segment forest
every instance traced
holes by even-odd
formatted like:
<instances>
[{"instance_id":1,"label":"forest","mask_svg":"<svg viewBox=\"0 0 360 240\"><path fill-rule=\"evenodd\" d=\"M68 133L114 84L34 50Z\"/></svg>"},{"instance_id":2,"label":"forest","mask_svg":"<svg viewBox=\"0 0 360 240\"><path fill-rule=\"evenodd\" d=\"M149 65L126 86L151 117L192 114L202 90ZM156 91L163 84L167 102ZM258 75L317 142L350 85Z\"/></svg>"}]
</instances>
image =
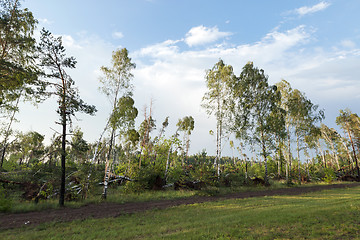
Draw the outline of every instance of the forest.
<instances>
[{"instance_id":1,"label":"forest","mask_svg":"<svg viewBox=\"0 0 360 240\"><path fill-rule=\"evenodd\" d=\"M126 48L113 50L111 65L101 67L100 90L110 101L111 111L102 127L102 132L96 142L87 142L80 127L72 128L77 113L95 115L98 107L83 101L75 82L68 73L77 63L75 56L68 56L61 37L54 36L49 30L42 29L40 39L36 40L34 35L38 22L29 9L23 9L18 0L0 0L0 112L1 116L0 187L0 212L7 212L15 201L42 202L56 199L61 207L71 201L80 201L92 197L106 200L109 194L118 191L124 194L171 189L206 190L211 191L217 188L234 188L244 186L269 186L279 182L287 186L298 185L309 182L360 181L360 173L358 159L360 152L360 117L349 109L339 109L339 114L335 120L340 132L322 123L326 113L320 106L312 102L301 89L293 89L289 81L282 80L273 85L269 84L265 71L249 61L238 76L234 73L233 67L220 59L206 70L204 80L207 90L202 99L201 107L208 115L216 120L215 130L210 132L216 139L216 156L208 155L206 149L196 154L188 154L196 120L191 116L185 116L177 121L175 133L166 133L170 117L158 120L153 118L151 105L142 117L135 106L133 78L133 71L136 67ZM57 98L57 104L54 108L58 114L58 119L54 119L54 126L60 124L62 131L54 133L50 144L44 144L44 134L35 131L23 132L13 128L17 114L21 109L19 104L24 101L40 104L50 98ZM228 144L238 157L221 155L224 144ZM135 120L141 118L141 124L136 127Z\"/></svg>"}]
</instances>

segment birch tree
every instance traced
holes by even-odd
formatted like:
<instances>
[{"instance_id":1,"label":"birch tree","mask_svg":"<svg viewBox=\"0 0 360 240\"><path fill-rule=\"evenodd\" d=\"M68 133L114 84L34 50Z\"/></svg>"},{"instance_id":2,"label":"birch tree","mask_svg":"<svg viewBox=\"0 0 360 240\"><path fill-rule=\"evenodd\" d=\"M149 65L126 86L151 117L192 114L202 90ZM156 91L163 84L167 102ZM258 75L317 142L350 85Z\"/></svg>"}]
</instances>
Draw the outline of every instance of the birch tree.
<instances>
[{"instance_id":1,"label":"birch tree","mask_svg":"<svg viewBox=\"0 0 360 240\"><path fill-rule=\"evenodd\" d=\"M357 171L357 174L359 180L360 178L360 172L357 155L355 147L354 137L357 129L359 129L360 125L359 116L358 118L357 114L352 113L349 109L344 109L346 110L340 110L340 114L339 115L336 119L336 123L347 133L347 136L351 144L353 155L353 157L355 161L355 167Z\"/></svg>"},{"instance_id":2,"label":"birch tree","mask_svg":"<svg viewBox=\"0 0 360 240\"><path fill-rule=\"evenodd\" d=\"M270 86L268 83L268 77L265 75L264 70L254 67L251 61L244 66L242 71L234 88L233 97L235 100L234 114L235 124L232 129L235 129L236 137L245 140L252 145L257 145L260 149L260 154L263 158L265 165L265 175L264 179L266 184L268 184L267 159L271 151L275 149L275 139L277 135L282 135L284 128L284 122L282 114L278 114L283 110L279 107L280 101L280 92L278 92L276 86Z\"/></svg>"},{"instance_id":3,"label":"birch tree","mask_svg":"<svg viewBox=\"0 0 360 240\"><path fill-rule=\"evenodd\" d=\"M281 100L280 107L284 110L285 116L284 114L285 128L286 140L284 144L280 143L279 142L279 146L286 146L287 150L286 159L286 181L287 183L291 182L290 175L292 158L291 147L291 117L289 109L289 104L291 92L293 91L289 82L283 79L278 83L276 85L281 95Z\"/></svg>"},{"instance_id":4,"label":"birch tree","mask_svg":"<svg viewBox=\"0 0 360 240\"><path fill-rule=\"evenodd\" d=\"M298 179L301 184L301 171L300 167L301 163L300 156L300 151L304 149L305 137L310 134L310 132L317 122L324 119L324 114L323 110L318 110L318 105L314 105L311 100L306 97L305 94L296 89L291 93L289 104L289 110L291 119L291 123L294 127L296 139L296 147L298 163Z\"/></svg>"},{"instance_id":5,"label":"birch tree","mask_svg":"<svg viewBox=\"0 0 360 240\"><path fill-rule=\"evenodd\" d=\"M194 120L192 116L187 116L182 119L179 119L177 125L180 128L178 129L184 133L183 140L183 153L184 157L181 159L184 159L182 162L182 164L184 164L184 160L186 161L187 160L188 152L190 145L190 136L192 132L194 129Z\"/></svg>"},{"instance_id":6,"label":"birch tree","mask_svg":"<svg viewBox=\"0 0 360 240\"><path fill-rule=\"evenodd\" d=\"M0 0L0 112L6 120L2 133L3 137L2 142L2 151L1 155L0 168L2 167L9 139L12 133L12 125L16 119L15 115L19 110L19 100L31 100L36 103L42 100L44 96L45 84L38 76L40 72L35 62L36 56L36 44L33 35L37 22L30 10L21 8L20 0Z\"/></svg>"},{"instance_id":7,"label":"birch tree","mask_svg":"<svg viewBox=\"0 0 360 240\"><path fill-rule=\"evenodd\" d=\"M0 3L0 109L11 109L14 107L12 103L16 102L16 100L22 94L30 98L35 98L37 91L44 92L44 83L38 78L39 70L36 65L35 61L36 43L33 34L36 27L37 21L33 16L32 12L27 9L21 9L21 5L19 0L1 0Z\"/></svg>"},{"instance_id":8,"label":"birch tree","mask_svg":"<svg viewBox=\"0 0 360 240\"><path fill-rule=\"evenodd\" d=\"M115 139L115 134L117 130L127 123L127 117L124 117L124 121L119 123L120 112L125 113L122 108L122 104L126 101L131 101L132 92L133 86L131 82L133 75L131 71L136 67L134 63L131 62L131 58L129 58L127 49L125 48L118 50L114 51L112 55L112 67L100 67L104 77L99 78L102 85L101 89L103 93L107 96L112 106L112 108L109 119L109 124L110 136L109 147L106 162L104 181L104 188L102 196L105 200L107 196L108 175L110 170L109 166L112 155L112 152ZM137 109L135 114L134 108L133 111L130 115L135 118L137 115ZM125 97L119 102L121 96Z\"/></svg>"},{"instance_id":9,"label":"birch tree","mask_svg":"<svg viewBox=\"0 0 360 240\"><path fill-rule=\"evenodd\" d=\"M338 152L336 143L339 136L335 129L331 128L330 128L324 124L321 124L321 135L322 137L330 148L332 152L333 157L331 158L334 160L338 170L339 168L340 170L340 166L337 152Z\"/></svg>"},{"instance_id":10,"label":"birch tree","mask_svg":"<svg viewBox=\"0 0 360 240\"><path fill-rule=\"evenodd\" d=\"M231 83L234 77L233 70L232 66L226 64L220 59L214 66L213 68L206 71L206 83L208 90L204 95L202 99L202 106L206 111L209 116L214 115L216 119L216 156L214 164L217 170L217 175L221 174L220 173L220 165L219 163L221 156L222 139L224 138L224 134L227 129L228 124L230 117L230 99Z\"/></svg>"}]
</instances>

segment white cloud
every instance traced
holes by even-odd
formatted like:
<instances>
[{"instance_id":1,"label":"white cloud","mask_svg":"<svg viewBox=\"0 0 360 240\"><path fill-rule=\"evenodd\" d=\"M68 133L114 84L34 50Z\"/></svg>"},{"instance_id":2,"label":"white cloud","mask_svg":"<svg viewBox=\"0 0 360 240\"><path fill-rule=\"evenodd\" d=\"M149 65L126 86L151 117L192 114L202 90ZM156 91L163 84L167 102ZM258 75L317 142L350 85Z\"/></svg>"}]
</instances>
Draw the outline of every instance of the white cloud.
<instances>
[{"instance_id":1,"label":"white cloud","mask_svg":"<svg viewBox=\"0 0 360 240\"><path fill-rule=\"evenodd\" d=\"M296 13L301 16L302 16L313 13L324 10L325 9L331 5L330 3L323 1L319 3L310 7L307 6L301 7L295 10L295 14Z\"/></svg>"},{"instance_id":2,"label":"white cloud","mask_svg":"<svg viewBox=\"0 0 360 240\"><path fill-rule=\"evenodd\" d=\"M214 42L221 38L232 35L232 33L228 32L220 32L218 28L216 26L212 28L208 28L202 25L200 26L194 27L191 29L189 31L186 35L185 41L190 47L198 45L201 45Z\"/></svg>"},{"instance_id":3,"label":"white cloud","mask_svg":"<svg viewBox=\"0 0 360 240\"><path fill-rule=\"evenodd\" d=\"M124 37L124 36L122 32L116 32L118 31L112 33L112 37L115 39L120 39Z\"/></svg>"},{"instance_id":4,"label":"white cloud","mask_svg":"<svg viewBox=\"0 0 360 240\"><path fill-rule=\"evenodd\" d=\"M356 46L356 45L353 41L349 40L343 40L342 42L341 40L341 45L346 48L355 48Z\"/></svg>"},{"instance_id":5,"label":"white cloud","mask_svg":"<svg viewBox=\"0 0 360 240\"><path fill-rule=\"evenodd\" d=\"M109 66L111 59L111 53L116 47L102 40L101 38L83 33L75 36L67 35L62 35L63 43L66 50L66 55L75 57L77 61L76 69L66 69L67 73L74 79L75 85L79 90L81 97L86 103L96 105L98 111L95 116L91 116L83 114L77 114L73 121L74 127L79 124L84 132L84 138L91 143L97 140L106 122L110 107L107 98L98 91L99 83L99 70L101 66ZM23 104L17 118L21 121L16 125L18 129L25 132L31 130L37 131L42 134L46 134L47 143L54 132L49 128L58 129L59 125L55 124L59 117L56 112L57 106L56 98L52 98L40 104L37 109L31 103ZM61 36L55 34L53 36ZM38 31L36 34L39 35Z\"/></svg>"},{"instance_id":6,"label":"white cloud","mask_svg":"<svg viewBox=\"0 0 360 240\"><path fill-rule=\"evenodd\" d=\"M227 47L222 45L200 50L191 50L183 51L179 44L183 40L169 40L143 48L132 54L134 62L137 62L137 68L134 73L135 77L135 91L134 95L137 103L140 108L145 104L149 105L150 98L155 98L155 108L153 112L155 117L160 123L166 116L170 116L170 125L168 131L171 135L175 130L175 126L177 119L190 115L195 118L196 130L192 135L192 145L194 153L206 147L209 154L215 154L213 140L208 133L210 129L214 129L215 123L213 118L208 118L205 112L200 106L202 97L206 91L205 80L205 70L210 68L221 58L228 64L233 65L236 75L240 73L242 67L250 60L254 61L255 65L265 69L265 72L271 76L276 71L276 82L281 79L279 72L284 69L286 64L298 66L300 62L289 59L297 59L293 52L295 47L302 46L310 37L304 26L300 26L283 32L275 31L268 34L258 42L250 44ZM151 59L151 61L146 61L146 59Z\"/></svg>"},{"instance_id":7,"label":"white cloud","mask_svg":"<svg viewBox=\"0 0 360 240\"><path fill-rule=\"evenodd\" d=\"M41 19L38 19L39 23L43 25L51 25L53 22L45 18Z\"/></svg>"},{"instance_id":8,"label":"white cloud","mask_svg":"<svg viewBox=\"0 0 360 240\"><path fill-rule=\"evenodd\" d=\"M72 36L68 35L62 35L62 41L65 48L76 48L80 49L82 48L80 44L76 42Z\"/></svg>"},{"instance_id":9,"label":"white cloud","mask_svg":"<svg viewBox=\"0 0 360 240\"><path fill-rule=\"evenodd\" d=\"M153 107L153 115L159 127L166 116L170 116L170 123L166 132L168 136L175 132L177 119L190 115L195 118L195 129L191 137L191 153L196 153L205 147L210 155L214 155L216 147L214 139L207 133L216 126L214 118L208 118L204 110L200 108L201 99L206 91L205 80L205 70L211 68L221 58L225 63L233 66L237 76L246 62L253 61L254 65L265 70L271 84L279 81L283 78L290 82L293 87L305 92L308 97L326 111L327 121L334 125L334 118L340 108L350 107L354 112L360 112L359 108L356 104L355 98L359 97L360 85L358 78L360 74L360 50L348 47L357 47L348 42L344 41L335 48L329 51L319 48L310 48L307 44L312 38L313 30L302 25L285 31L275 30L267 34L257 42L239 45L214 45L210 47L197 50L182 50L185 39L169 40L145 47L129 54L137 66L134 72L135 104L139 111L138 122L143 120L142 112L144 104L149 105L151 97L155 99ZM110 66L111 52L115 47L99 38L85 35L79 36L64 36L67 52L78 60L77 68L70 72L80 90L80 94L88 104L96 104L99 111L95 117L79 116L84 120L80 124L84 131L86 140L93 142L97 139L106 121L109 111L109 104L106 98L98 92L98 79L100 66ZM32 123L33 130L44 133L49 131L49 126L53 126L58 117L53 115L46 124L36 119L28 121L28 117L19 118ZM54 113L55 105L41 105L37 115L47 116L49 112ZM224 149L225 156L231 152ZM203 41L193 41L198 44Z\"/></svg>"},{"instance_id":10,"label":"white cloud","mask_svg":"<svg viewBox=\"0 0 360 240\"><path fill-rule=\"evenodd\" d=\"M358 77L360 70L357 66L360 62L360 52L357 48L349 50L339 49L328 51L318 48L310 48L306 45L311 41L314 30L303 25L284 31L275 30L267 34L257 42L234 46L221 45L199 50L182 50L178 40L170 40L141 49L133 54L135 63L141 62L137 67L135 74L136 88L135 94L136 100L142 106L150 101L151 96L155 98L155 104L154 116L160 123L166 116L170 116L170 124L176 124L177 119L189 115L194 116L196 124L195 130L191 137L192 145L194 153L206 147L209 154L215 154L215 145L212 138L207 133L216 126L214 118L208 118L204 110L200 108L201 99L206 90L205 83L205 70L210 68L221 58L227 64L232 65L237 76L246 62L253 61L256 66L264 69L269 76L269 81L272 85L283 78L289 81L293 87L303 91L316 104L325 109L330 125L334 123L335 116L340 108L344 105L356 111L353 98L359 96L360 84ZM168 132L172 134L175 129L169 126ZM152 61L143 61L150 58ZM335 107L334 102L338 103ZM344 45L352 45L348 43Z\"/></svg>"},{"instance_id":11,"label":"white cloud","mask_svg":"<svg viewBox=\"0 0 360 240\"><path fill-rule=\"evenodd\" d=\"M177 53L179 49L179 47L175 45L177 43L181 41L182 40L175 40L177 41L171 40L166 40L164 42L148 46L144 48L140 49L140 51L136 52L137 55L144 56L149 56L153 58L165 57L165 58L173 55Z\"/></svg>"}]
</instances>

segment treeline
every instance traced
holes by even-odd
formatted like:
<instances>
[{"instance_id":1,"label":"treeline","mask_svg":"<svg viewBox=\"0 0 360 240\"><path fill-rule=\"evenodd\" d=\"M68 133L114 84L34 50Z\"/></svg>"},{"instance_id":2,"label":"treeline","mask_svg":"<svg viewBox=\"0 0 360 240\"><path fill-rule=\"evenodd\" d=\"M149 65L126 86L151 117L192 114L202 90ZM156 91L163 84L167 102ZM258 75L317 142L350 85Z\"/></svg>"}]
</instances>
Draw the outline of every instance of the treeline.
<instances>
[{"instance_id":1,"label":"treeline","mask_svg":"<svg viewBox=\"0 0 360 240\"><path fill-rule=\"evenodd\" d=\"M153 117L152 106L145 110L142 123L137 128L134 121L138 116L133 97L132 70L136 67L125 48L113 52L111 67L101 67L102 76L100 80L101 90L110 100L111 110L98 141L90 143L83 139L83 133L80 128L71 129L73 118L78 111L92 115L96 114L96 107L85 103L81 98L73 80L66 70L76 68L76 58L67 56L61 37L54 37L48 30L42 29L40 41L36 42L33 36L37 21L28 9L21 9L18 0L2 0L0 19L0 108L2 115L0 180L7 189L11 185L33 186L25 195L29 200L44 197L59 196L59 205L64 205L64 200L80 197L84 198L102 182L102 197L106 200L109 183L118 182L124 191L140 191L147 189L179 188L183 187L198 188L215 185L229 186L250 184L254 178L266 185L270 185L270 179L285 179L287 183L317 180L331 181L337 177L359 180L358 160L360 141L360 118L349 110L341 110L336 122L345 132L341 134L321 123L324 118L324 112L300 91L292 88L289 82L283 80L274 85L269 85L267 75L250 62L243 67L240 75L236 76L232 67L219 60L205 75L207 90L203 97L202 106L208 114L216 118L216 130L209 132L216 136L216 157L207 156L206 150L189 157L190 139L196 120L190 115L178 120L176 132L164 135L169 123L169 116L159 125ZM60 118L55 122L63 127L61 133L55 133L49 146L44 146L44 135L34 131L23 133L11 129L21 100L39 103L52 96L58 99L57 111ZM229 143L232 150L240 153L239 157L222 157L221 152L225 143Z\"/></svg>"}]
</instances>

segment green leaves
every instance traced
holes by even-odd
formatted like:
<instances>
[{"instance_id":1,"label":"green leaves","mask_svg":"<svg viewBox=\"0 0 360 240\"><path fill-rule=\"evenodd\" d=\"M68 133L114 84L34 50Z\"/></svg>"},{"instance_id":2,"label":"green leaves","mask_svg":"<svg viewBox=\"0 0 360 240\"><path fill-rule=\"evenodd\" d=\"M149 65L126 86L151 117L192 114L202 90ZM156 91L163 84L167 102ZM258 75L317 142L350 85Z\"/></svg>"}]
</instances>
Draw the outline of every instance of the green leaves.
<instances>
[{"instance_id":1,"label":"green leaves","mask_svg":"<svg viewBox=\"0 0 360 240\"><path fill-rule=\"evenodd\" d=\"M217 124L216 131L217 153L217 162L221 155L221 143L223 136L223 132L229 130L229 125L231 120L232 99L230 94L234 85L234 78L233 69L231 65L227 65L220 59L214 66L214 67L206 72L206 83L208 90L203 96L201 105L206 111L208 115L215 115ZM219 163L218 166L218 175L219 173Z\"/></svg>"},{"instance_id":2,"label":"green leaves","mask_svg":"<svg viewBox=\"0 0 360 240\"><path fill-rule=\"evenodd\" d=\"M65 68L75 68L76 62L75 57L66 57L65 49L62 43L62 37L54 37L48 30L42 29L41 34L41 41L37 47L39 55L40 64L44 69L44 76L46 79L46 85L56 89L55 91L49 90L47 94L58 96L59 107L57 111L60 115L62 122L66 117L66 121L70 121L70 116L74 116L76 112L81 112L92 115L96 113L96 106L86 104L80 97L78 89L74 87L75 83L73 79L66 73Z\"/></svg>"},{"instance_id":3,"label":"green leaves","mask_svg":"<svg viewBox=\"0 0 360 240\"><path fill-rule=\"evenodd\" d=\"M66 68L75 68L76 62L75 57L67 57L65 53L65 49L62 43L61 37L56 38L48 31L42 28L41 35L41 42L37 48L39 55L40 64L44 69L44 76L47 82L47 85L55 89L55 91L51 90L47 90L49 95L54 95L58 97L58 107L57 112L60 117L60 123L62 126L61 149L61 169L62 167L59 205L64 206L65 190L65 182L66 150L66 144L67 126L71 120L71 116L74 116L76 112L81 112L92 115L96 112L95 106L86 104L80 97L78 89L74 87L75 83L71 77L65 71Z\"/></svg>"},{"instance_id":4,"label":"green leaves","mask_svg":"<svg viewBox=\"0 0 360 240\"><path fill-rule=\"evenodd\" d=\"M106 67L101 67L101 71L105 75L99 79L102 84L101 90L112 100L119 95L120 91L124 91L123 95L129 95L131 92L133 87L130 81L133 77L133 74L130 72L137 66L131 62L131 58L128 57L128 49L124 48L119 50L114 51L112 55L112 68Z\"/></svg>"},{"instance_id":5,"label":"green leaves","mask_svg":"<svg viewBox=\"0 0 360 240\"><path fill-rule=\"evenodd\" d=\"M218 121L222 121L228 108L229 99L228 98L228 94L231 90L231 86L233 85L232 81L234 76L233 69L231 65L227 65L221 60L218 61L211 70L207 70L205 78L206 78L206 83L208 90L204 95L202 99L202 107L206 109L208 115L213 115L213 114L217 117Z\"/></svg>"},{"instance_id":6,"label":"green leaves","mask_svg":"<svg viewBox=\"0 0 360 240\"><path fill-rule=\"evenodd\" d=\"M182 119L179 119L179 120L176 126L178 126L180 131L182 131L186 133L189 136L194 128L194 120L192 116L187 116Z\"/></svg>"},{"instance_id":7,"label":"green leaves","mask_svg":"<svg viewBox=\"0 0 360 240\"><path fill-rule=\"evenodd\" d=\"M269 137L282 130L282 120L281 109L279 105L280 95L276 87L268 85L268 79L263 70L254 67L252 62L248 62L243 68L243 70L237 79L235 84L236 88L231 92L235 103L233 113L235 121L233 127L237 137L254 143L258 142L271 141Z\"/></svg>"},{"instance_id":8,"label":"green leaves","mask_svg":"<svg viewBox=\"0 0 360 240\"><path fill-rule=\"evenodd\" d=\"M20 9L20 4L18 0L1 0L0 5L1 9L0 14L0 110L14 110L14 103L21 95L25 95L26 99L33 99L36 101L40 101L44 88L44 83L37 78L39 71L35 63L36 56L35 55L35 40L33 37L33 32L36 26L37 21L28 9Z\"/></svg>"},{"instance_id":9,"label":"green leaves","mask_svg":"<svg viewBox=\"0 0 360 240\"><path fill-rule=\"evenodd\" d=\"M119 99L113 112L110 118L110 123L113 128L118 128L123 133L124 133L129 129L134 128L135 120L138 114L138 110L137 109L134 105L134 100L129 96L124 96Z\"/></svg>"}]
</instances>

